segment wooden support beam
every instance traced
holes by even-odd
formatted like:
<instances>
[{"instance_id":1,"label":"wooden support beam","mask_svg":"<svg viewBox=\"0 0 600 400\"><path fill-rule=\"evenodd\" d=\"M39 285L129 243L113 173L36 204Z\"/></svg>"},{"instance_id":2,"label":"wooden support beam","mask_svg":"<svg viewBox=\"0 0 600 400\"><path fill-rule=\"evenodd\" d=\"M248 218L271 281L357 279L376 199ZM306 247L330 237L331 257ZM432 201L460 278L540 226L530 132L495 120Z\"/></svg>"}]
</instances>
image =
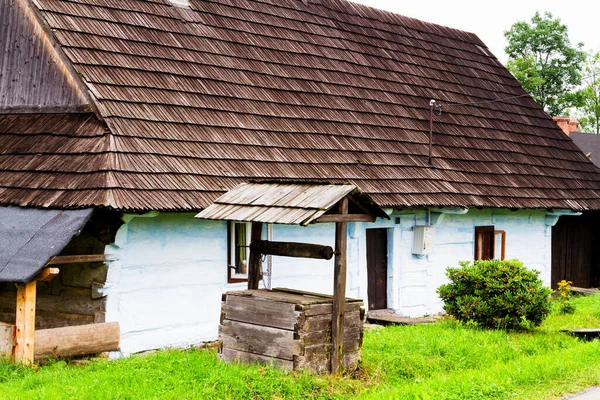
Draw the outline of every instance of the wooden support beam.
<instances>
[{"instance_id":1,"label":"wooden support beam","mask_svg":"<svg viewBox=\"0 0 600 400\"><path fill-rule=\"evenodd\" d=\"M337 222L375 222L376 217L371 215L365 214L325 214L315 220L316 223Z\"/></svg>"},{"instance_id":2,"label":"wooden support beam","mask_svg":"<svg viewBox=\"0 0 600 400\"><path fill-rule=\"evenodd\" d=\"M343 338L346 285L346 272L347 234L348 222L336 222L335 254L334 269L334 283L332 313L332 343L333 345L331 357L331 374L337 374L340 370L343 352L342 346ZM338 213L343 215L348 213L348 200L345 196L339 203L339 209Z\"/></svg>"},{"instance_id":3,"label":"wooden support beam","mask_svg":"<svg viewBox=\"0 0 600 400\"><path fill-rule=\"evenodd\" d=\"M258 289L260 279L261 267L261 256L260 252L254 251L253 248L252 243L256 242L261 241L262 237L262 222L252 222L251 229L251 242L249 259L248 272L248 290Z\"/></svg>"},{"instance_id":4,"label":"wooden support beam","mask_svg":"<svg viewBox=\"0 0 600 400\"><path fill-rule=\"evenodd\" d=\"M52 267L48 267L43 269L42 269L38 275L33 279L36 281L49 281L53 279L59 274L60 270L59 268Z\"/></svg>"},{"instance_id":5,"label":"wooden support beam","mask_svg":"<svg viewBox=\"0 0 600 400\"><path fill-rule=\"evenodd\" d=\"M52 265L67 264L77 263L98 262L112 261L115 258L111 255L107 254L93 254L91 255L77 255L59 256L55 256L50 259L46 264L46 266Z\"/></svg>"},{"instance_id":6,"label":"wooden support beam","mask_svg":"<svg viewBox=\"0 0 600 400\"><path fill-rule=\"evenodd\" d=\"M95 354L108 351L114 351L118 350L120 342L120 328L117 322L103 323L64 327L58 328L37 330L35 333L35 359L66 357Z\"/></svg>"},{"instance_id":7,"label":"wooden support beam","mask_svg":"<svg viewBox=\"0 0 600 400\"><path fill-rule=\"evenodd\" d=\"M14 350L14 361L27 365L32 365L34 358L34 345L35 323L36 295L36 281L34 280L26 284L17 284L16 316L15 347Z\"/></svg>"},{"instance_id":8,"label":"wooden support beam","mask_svg":"<svg viewBox=\"0 0 600 400\"><path fill-rule=\"evenodd\" d=\"M258 241L253 241L251 247L251 251L255 251L261 254L266 254L280 256L291 257L310 258L330 260L333 256L334 252L330 246L303 243L289 242L277 242L260 240Z\"/></svg>"}]
</instances>

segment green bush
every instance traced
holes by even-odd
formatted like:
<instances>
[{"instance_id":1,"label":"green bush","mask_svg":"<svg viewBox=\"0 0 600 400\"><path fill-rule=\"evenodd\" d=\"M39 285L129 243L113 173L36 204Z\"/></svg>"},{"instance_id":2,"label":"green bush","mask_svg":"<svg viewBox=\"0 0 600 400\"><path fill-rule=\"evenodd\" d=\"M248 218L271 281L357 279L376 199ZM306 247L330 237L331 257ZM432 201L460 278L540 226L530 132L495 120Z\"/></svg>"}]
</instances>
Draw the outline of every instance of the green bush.
<instances>
[{"instance_id":1,"label":"green bush","mask_svg":"<svg viewBox=\"0 0 600 400\"><path fill-rule=\"evenodd\" d=\"M459 262L460 268L447 268L446 274L451 282L443 285L438 288L437 292L444 301L444 310L458 320L464 322L487 328L513 330L531 329L535 326L539 326L550 311L551 307L549 296L552 292L550 288L544 287L537 271L527 270L519 260L495 260L477 261L473 264L467 261Z\"/></svg>"}]
</instances>

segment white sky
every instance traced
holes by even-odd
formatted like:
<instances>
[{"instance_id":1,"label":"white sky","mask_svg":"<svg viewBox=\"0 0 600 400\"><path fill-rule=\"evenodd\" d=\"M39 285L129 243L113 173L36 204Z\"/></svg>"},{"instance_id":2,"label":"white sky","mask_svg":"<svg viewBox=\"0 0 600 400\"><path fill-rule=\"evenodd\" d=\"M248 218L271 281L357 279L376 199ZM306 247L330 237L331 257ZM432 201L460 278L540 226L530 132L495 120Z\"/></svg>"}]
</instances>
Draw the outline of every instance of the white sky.
<instances>
[{"instance_id":1,"label":"white sky","mask_svg":"<svg viewBox=\"0 0 600 400\"><path fill-rule=\"evenodd\" d=\"M506 62L504 51L506 44L503 33L516 21L529 21L536 11L544 12L549 11L556 17L560 18L563 24L567 25L570 39L572 44L583 42L585 50L600 51L600 3L596 0L503 0L499 1L471 0L352 0L359 3L426 21L475 33L502 62Z\"/></svg>"}]
</instances>

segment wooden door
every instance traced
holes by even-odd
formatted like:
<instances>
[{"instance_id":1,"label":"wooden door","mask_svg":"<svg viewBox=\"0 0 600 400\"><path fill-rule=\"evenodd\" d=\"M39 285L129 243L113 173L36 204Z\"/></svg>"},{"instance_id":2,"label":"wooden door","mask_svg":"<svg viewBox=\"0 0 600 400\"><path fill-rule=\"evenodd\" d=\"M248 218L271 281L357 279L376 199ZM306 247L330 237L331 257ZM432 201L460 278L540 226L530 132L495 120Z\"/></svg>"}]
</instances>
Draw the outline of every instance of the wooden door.
<instances>
[{"instance_id":1,"label":"wooden door","mask_svg":"<svg viewBox=\"0 0 600 400\"><path fill-rule=\"evenodd\" d=\"M369 310L374 310L387 308L387 277L388 261L387 257L388 247L387 229L366 229L367 255L368 291Z\"/></svg>"}]
</instances>

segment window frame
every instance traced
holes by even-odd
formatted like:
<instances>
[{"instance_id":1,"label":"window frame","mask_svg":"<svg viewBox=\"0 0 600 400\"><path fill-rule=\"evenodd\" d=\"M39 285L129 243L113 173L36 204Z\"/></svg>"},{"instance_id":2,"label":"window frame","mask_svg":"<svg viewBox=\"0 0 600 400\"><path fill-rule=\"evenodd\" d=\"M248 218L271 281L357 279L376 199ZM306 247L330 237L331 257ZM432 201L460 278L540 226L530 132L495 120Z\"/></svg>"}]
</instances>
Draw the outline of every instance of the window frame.
<instances>
[{"instance_id":1,"label":"window frame","mask_svg":"<svg viewBox=\"0 0 600 400\"><path fill-rule=\"evenodd\" d=\"M247 270L245 275L232 272L236 270L235 262L235 253L238 247L235 242L235 233L234 229L237 224L243 224L246 228L246 260L249 260L250 247L251 223L247 222L233 221L228 221L227 228L227 279L228 283L241 283L249 281L248 280Z\"/></svg>"},{"instance_id":2,"label":"window frame","mask_svg":"<svg viewBox=\"0 0 600 400\"><path fill-rule=\"evenodd\" d=\"M490 226L475 226L474 235L474 261L483 260L498 259L503 260L505 259L506 251L506 232L503 230L496 230L494 225ZM498 235L500 235L500 248L495 248L498 240ZM486 258L485 259L486 255L490 257ZM498 254L500 258L497 257Z\"/></svg>"}]
</instances>

